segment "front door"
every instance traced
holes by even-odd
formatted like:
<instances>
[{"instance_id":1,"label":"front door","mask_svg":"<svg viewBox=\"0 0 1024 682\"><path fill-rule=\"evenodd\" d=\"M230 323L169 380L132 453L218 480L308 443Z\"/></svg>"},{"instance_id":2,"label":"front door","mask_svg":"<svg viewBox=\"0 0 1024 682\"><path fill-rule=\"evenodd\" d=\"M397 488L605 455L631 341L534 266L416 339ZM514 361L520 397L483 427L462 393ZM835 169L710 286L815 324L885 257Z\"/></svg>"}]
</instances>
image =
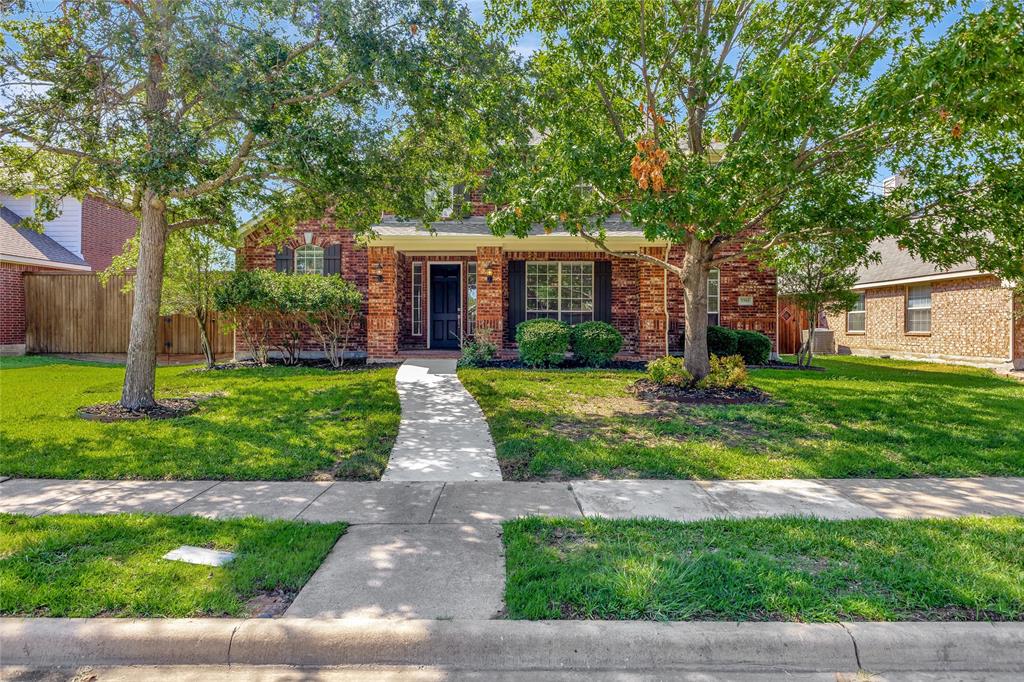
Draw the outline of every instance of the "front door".
<instances>
[{"instance_id":1,"label":"front door","mask_svg":"<svg viewBox=\"0 0 1024 682\"><path fill-rule=\"evenodd\" d=\"M460 347L460 266L456 264L430 264L430 348L454 348Z\"/></svg>"}]
</instances>

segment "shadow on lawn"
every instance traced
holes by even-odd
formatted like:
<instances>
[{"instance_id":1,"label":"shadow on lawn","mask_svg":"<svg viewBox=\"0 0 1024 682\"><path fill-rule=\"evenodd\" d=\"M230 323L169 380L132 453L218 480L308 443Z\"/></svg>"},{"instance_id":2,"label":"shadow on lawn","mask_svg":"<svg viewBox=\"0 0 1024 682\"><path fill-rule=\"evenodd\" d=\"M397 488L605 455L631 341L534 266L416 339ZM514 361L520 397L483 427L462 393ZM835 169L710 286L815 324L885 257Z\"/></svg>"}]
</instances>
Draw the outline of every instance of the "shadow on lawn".
<instances>
[{"instance_id":1,"label":"shadow on lawn","mask_svg":"<svg viewBox=\"0 0 1024 682\"><path fill-rule=\"evenodd\" d=\"M501 370L469 374L469 385L486 410L506 476L517 479L582 476L704 478L877 477L1024 475L1024 424L1018 417L1024 394L1022 385L978 370L937 366L929 369L829 359L827 373L760 370L752 373L752 383L773 394L774 403L731 406L676 406L643 414L613 408L639 373L611 372L595 373L584 382L567 372L501 374Z\"/></svg>"},{"instance_id":2,"label":"shadow on lawn","mask_svg":"<svg viewBox=\"0 0 1024 682\"><path fill-rule=\"evenodd\" d=\"M398 431L399 409L391 372L355 372L343 374L274 368L180 374L167 380L158 376L158 397L173 396L212 388L228 394L205 402L197 412L175 420L104 423L81 421L73 412L78 405L116 399L119 383L102 376L79 389L59 405L61 414L22 415L21 422L36 422L30 434L10 423L4 431L0 470L7 474L53 478L145 478L275 480L300 478L326 468L340 477L378 479ZM5 421L18 418L17 409L5 408Z\"/></svg>"}]
</instances>

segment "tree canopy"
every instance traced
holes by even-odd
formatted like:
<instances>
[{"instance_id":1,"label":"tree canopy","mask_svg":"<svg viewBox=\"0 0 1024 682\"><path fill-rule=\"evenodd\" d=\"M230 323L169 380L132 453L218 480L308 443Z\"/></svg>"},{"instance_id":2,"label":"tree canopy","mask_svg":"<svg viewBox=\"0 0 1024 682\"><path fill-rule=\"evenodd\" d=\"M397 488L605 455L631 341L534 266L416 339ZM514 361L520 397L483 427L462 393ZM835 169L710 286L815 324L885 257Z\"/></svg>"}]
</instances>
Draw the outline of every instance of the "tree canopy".
<instances>
[{"instance_id":1,"label":"tree canopy","mask_svg":"<svg viewBox=\"0 0 1024 682\"><path fill-rule=\"evenodd\" d=\"M397 207L406 215L430 214L423 189L479 166L488 143L502 144L501 116L489 114L475 102L516 66L506 47L486 39L463 7L450 0L342 0L327 3L304 0L99 0L67 0L50 12L22 2L5 2L0 34L0 182L8 191L36 193L41 212L54 211L59 196L96 193L138 215L141 223L132 328L123 403L133 408L152 406L155 358L152 350L160 298L163 256L168 233L203 226L234 230L248 215L261 214L284 232L297 218L329 215L346 227L361 230L378 218L383 208ZM434 135L458 115L460 137Z\"/></svg>"},{"instance_id":2,"label":"tree canopy","mask_svg":"<svg viewBox=\"0 0 1024 682\"><path fill-rule=\"evenodd\" d=\"M773 0L651 0L566 3L556 0L495 0L488 11L491 29L514 38L528 31L540 34L541 46L531 58L528 121L539 137L489 181L497 202L506 205L491 220L496 233L525 234L531 224L566 229L609 251L601 223L615 213L632 221L654 245L674 244L686 247L682 263L639 252L614 253L658 264L684 279L687 367L698 377L705 373L706 271L727 260L801 242L837 238L864 243L881 234L896 234L918 253L944 263L974 256L989 270L1021 273L1021 159L1024 110L1024 28L1019 4L998 0L975 12L965 3L948 0L816 0L796 3ZM885 167L904 172L911 182L885 199L873 185ZM939 40L928 40L925 34L951 13L958 18ZM807 207L826 220L808 220Z\"/></svg>"}]
</instances>

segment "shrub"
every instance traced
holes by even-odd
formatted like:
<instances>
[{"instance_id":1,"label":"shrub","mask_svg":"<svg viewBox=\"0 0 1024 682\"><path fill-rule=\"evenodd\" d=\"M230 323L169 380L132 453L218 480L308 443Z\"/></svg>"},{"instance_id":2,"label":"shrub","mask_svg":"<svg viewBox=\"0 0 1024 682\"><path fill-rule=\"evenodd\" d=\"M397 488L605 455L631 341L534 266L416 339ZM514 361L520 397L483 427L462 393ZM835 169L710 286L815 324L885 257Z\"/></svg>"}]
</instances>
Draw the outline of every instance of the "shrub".
<instances>
[{"instance_id":1,"label":"shrub","mask_svg":"<svg viewBox=\"0 0 1024 682\"><path fill-rule=\"evenodd\" d=\"M476 329L473 339L464 341L462 348L462 356L458 362L459 366L474 367L486 366L497 355L497 346L493 339L493 333L491 329L485 328Z\"/></svg>"},{"instance_id":2,"label":"shrub","mask_svg":"<svg viewBox=\"0 0 1024 682\"><path fill-rule=\"evenodd\" d=\"M354 284L336 275L303 275L311 279L304 280L305 294L306 322L320 341L324 353L333 367L341 367L344 362L344 354L352 329L361 309L362 295Z\"/></svg>"},{"instance_id":3,"label":"shrub","mask_svg":"<svg viewBox=\"0 0 1024 682\"><path fill-rule=\"evenodd\" d=\"M599 367L608 364L621 349L623 342L623 337L613 326L605 322L597 321L592 321L575 325L571 330L571 346L576 358L588 366Z\"/></svg>"},{"instance_id":4,"label":"shrub","mask_svg":"<svg viewBox=\"0 0 1024 682\"><path fill-rule=\"evenodd\" d=\"M650 380L658 385L668 385L685 386L691 383L693 377L685 368L683 359L678 357L666 356L650 361L647 366L647 373Z\"/></svg>"},{"instance_id":5,"label":"shrub","mask_svg":"<svg viewBox=\"0 0 1024 682\"><path fill-rule=\"evenodd\" d=\"M307 313L312 307L310 299L316 283L314 279L323 276L312 274L295 275L275 272L271 274L271 302L272 326L277 333L273 334L274 345L280 353L286 365L295 365L299 363L303 333L306 329Z\"/></svg>"},{"instance_id":6,"label":"shrub","mask_svg":"<svg viewBox=\"0 0 1024 682\"><path fill-rule=\"evenodd\" d=\"M736 332L738 339L737 351L748 365L760 365L765 364L769 361L771 352L772 344L770 338L763 334L753 331L737 330Z\"/></svg>"},{"instance_id":7,"label":"shrub","mask_svg":"<svg viewBox=\"0 0 1024 682\"><path fill-rule=\"evenodd\" d=\"M734 330L719 326L709 326L707 332L707 340L708 350L710 355L725 356L731 356L737 354L738 344L738 335Z\"/></svg>"},{"instance_id":8,"label":"shrub","mask_svg":"<svg viewBox=\"0 0 1024 682\"><path fill-rule=\"evenodd\" d=\"M215 309L227 316L230 326L238 331L243 345L257 364L263 366L267 364L273 294L273 286L272 281L275 273L264 270L242 271L233 272L218 283L213 293L213 301Z\"/></svg>"},{"instance_id":9,"label":"shrub","mask_svg":"<svg viewBox=\"0 0 1024 682\"><path fill-rule=\"evenodd\" d=\"M706 335L707 344L709 355L727 356L736 354L738 351L738 333L734 330L719 326L709 326ZM684 332L680 337L680 347L685 353L685 347L686 341Z\"/></svg>"},{"instance_id":10,"label":"shrub","mask_svg":"<svg viewBox=\"0 0 1024 682\"><path fill-rule=\"evenodd\" d=\"M570 330L568 325L560 321L546 318L538 318L520 323L516 329L516 338L519 348L520 359L525 365L533 367L557 365L563 362L569 347L570 335Z\"/></svg>"},{"instance_id":11,"label":"shrub","mask_svg":"<svg viewBox=\"0 0 1024 682\"><path fill-rule=\"evenodd\" d=\"M733 388L745 386L747 380L747 372L743 357L739 355L724 356L720 357L713 354L710 358L710 372L697 385L701 388Z\"/></svg>"}]
</instances>

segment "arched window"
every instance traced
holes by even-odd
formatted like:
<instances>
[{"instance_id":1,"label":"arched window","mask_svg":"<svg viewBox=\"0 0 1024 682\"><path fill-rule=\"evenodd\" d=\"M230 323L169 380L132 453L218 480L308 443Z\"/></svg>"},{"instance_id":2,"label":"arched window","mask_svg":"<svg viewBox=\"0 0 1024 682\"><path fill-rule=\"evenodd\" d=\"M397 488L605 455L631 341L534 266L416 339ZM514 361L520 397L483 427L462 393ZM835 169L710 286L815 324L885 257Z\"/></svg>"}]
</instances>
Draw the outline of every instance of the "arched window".
<instances>
[{"instance_id":1,"label":"arched window","mask_svg":"<svg viewBox=\"0 0 1024 682\"><path fill-rule=\"evenodd\" d=\"M295 249L295 273L300 274L307 274L309 273L324 274L324 249L318 246L311 244L306 244Z\"/></svg>"}]
</instances>

